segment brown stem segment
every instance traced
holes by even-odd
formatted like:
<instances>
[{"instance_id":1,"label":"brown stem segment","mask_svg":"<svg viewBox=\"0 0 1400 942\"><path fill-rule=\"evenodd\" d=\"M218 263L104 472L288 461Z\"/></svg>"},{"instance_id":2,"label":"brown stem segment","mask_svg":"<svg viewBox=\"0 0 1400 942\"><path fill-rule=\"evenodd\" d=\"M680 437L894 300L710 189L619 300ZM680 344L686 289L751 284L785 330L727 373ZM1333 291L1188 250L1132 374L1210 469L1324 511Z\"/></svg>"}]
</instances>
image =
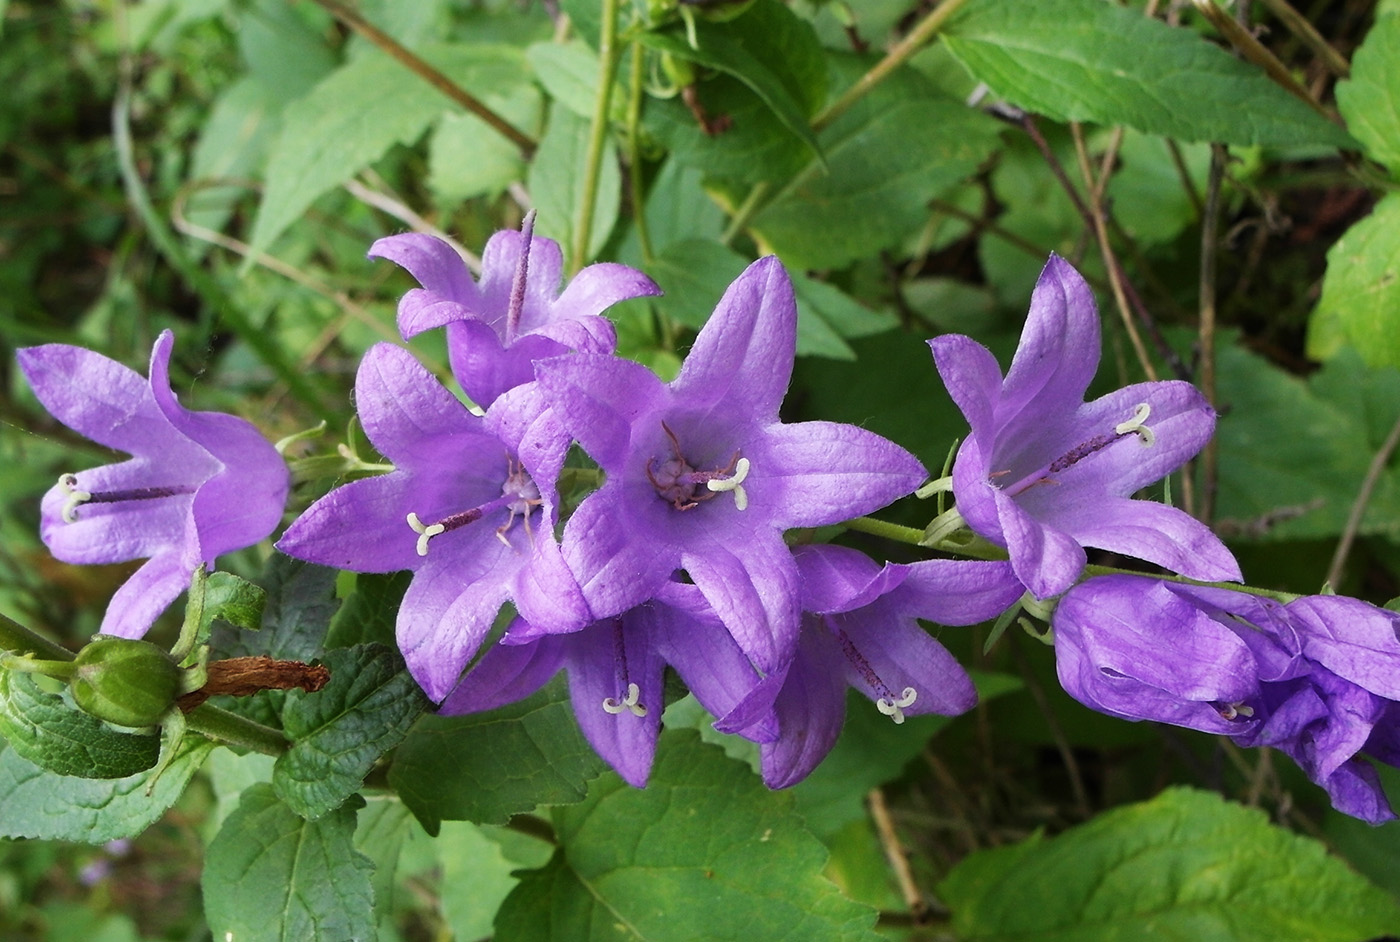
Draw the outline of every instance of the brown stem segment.
<instances>
[{"instance_id":1,"label":"brown stem segment","mask_svg":"<svg viewBox=\"0 0 1400 942\"><path fill-rule=\"evenodd\" d=\"M178 697L177 704L183 713L188 714L206 701L209 697L218 695L250 696L263 690L283 690L297 688L313 693L322 689L331 678L327 667L295 661L277 660L261 655L212 661L207 666L207 679L204 687Z\"/></svg>"}]
</instances>

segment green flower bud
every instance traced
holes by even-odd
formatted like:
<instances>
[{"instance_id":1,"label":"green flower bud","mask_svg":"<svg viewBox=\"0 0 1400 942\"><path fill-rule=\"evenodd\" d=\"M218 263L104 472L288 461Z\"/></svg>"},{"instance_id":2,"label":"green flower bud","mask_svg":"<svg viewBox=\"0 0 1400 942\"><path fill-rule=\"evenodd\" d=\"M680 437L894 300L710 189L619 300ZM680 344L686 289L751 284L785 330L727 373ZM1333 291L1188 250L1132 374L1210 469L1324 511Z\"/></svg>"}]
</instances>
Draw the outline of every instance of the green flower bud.
<instances>
[{"instance_id":1,"label":"green flower bud","mask_svg":"<svg viewBox=\"0 0 1400 942\"><path fill-rule=\"evenodd\" d=\"M98 636L78 652L75 662L77 668L70 682L75 703L86 712L117 725L128 727L144 727L159 724L172 707L180 691L181 670L168 653L156 645L140 640Z\"/></svg>"}]
</instances>

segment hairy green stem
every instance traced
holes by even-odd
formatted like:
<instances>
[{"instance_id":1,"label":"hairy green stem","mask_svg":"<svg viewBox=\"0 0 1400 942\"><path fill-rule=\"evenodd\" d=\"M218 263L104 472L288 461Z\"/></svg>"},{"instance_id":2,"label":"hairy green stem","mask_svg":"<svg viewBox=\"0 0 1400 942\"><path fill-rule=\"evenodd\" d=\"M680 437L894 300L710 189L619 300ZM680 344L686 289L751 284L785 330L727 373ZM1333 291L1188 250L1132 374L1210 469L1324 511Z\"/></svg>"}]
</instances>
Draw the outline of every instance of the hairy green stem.
<instances>
[{"instance_id":1,"label":"hairy green stem","mask_svg":"<svg viewBox=\"0 0 1400 942\"><path fill-rule=\"evenodd\" d=\"M603 0L599 48L599 81L586 158L582 197L569 267L571 272L576 272L582 268L587 259L604 148L609 131L611 99L618 61L616 36L619 0Z\"/></svg>"},{"instance_id":2,"label":"hairy green stem","mask_svg":"<svg viewBox=\"0 0 1400 942\"><path fill-rule=\"evenodd\" d=\"M207 703L199 706L186 717L188 728L220 743L232 747L245 749L274 757L280 756L288 750L289 744L284 734L277 730Z\"/></svg>"},{"instance_id":3,"label":"hairy green stem","mask_svg":"<svg viewBox=\"0 0 1400 942\"><path fill-rule=\"evenodd\" d=\"M640 117L644 79L644 49L641 44L633 41L629 81L629 97L627 111L627 135L630 189L633 221L636 228L640 250L645 267L650 268L655 260L647 223L640 168L641 160L639 135Z\"/></svg>"},{"instance_id":4,"label":"hairy green stem","mask_svg":"<svg viewBox=\"0 0 1400 942\"><path fill-rule=\"evenodd\" d=\"M0 615L0 650L21 654L31 654L41 659L61 661L72 661L76 655L54 642L40 636L4 615Z\"/></svg>"}]
</instances>

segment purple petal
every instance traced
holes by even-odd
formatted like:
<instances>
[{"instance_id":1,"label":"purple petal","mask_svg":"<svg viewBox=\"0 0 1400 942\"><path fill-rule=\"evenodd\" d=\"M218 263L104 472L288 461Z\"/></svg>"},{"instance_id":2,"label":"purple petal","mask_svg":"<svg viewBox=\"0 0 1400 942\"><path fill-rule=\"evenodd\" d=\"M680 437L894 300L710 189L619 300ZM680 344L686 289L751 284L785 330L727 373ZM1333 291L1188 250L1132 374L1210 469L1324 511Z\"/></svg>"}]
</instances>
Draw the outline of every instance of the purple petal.
<instances>
[{"instance_id":1,"label":"purple petal","mask_svg":"<svg viewBox=\"0 0 1400 942\"><path fill-rule=\"evenodd\" d=\"M416 551L417 537L406 521L415 484L412 476L401 471L348 483L335 489L314 503L290 525L276 545L277 549L289 556L322 565L359 572L387 572L417 568L422 562Z\"/></svg>"},{"instance_id":2,"label":"purple petal","mask_svg":"<svg viewBox=\"0 0 1400 942\"><path fill-rule=\"evenodd\" d=\"M560 548L548 531L534 534L535 546L528 563L520 569L511 585L511 596L519 612L533 629L545 633L571 632L586 626L594 617L572 572L565 563Z\"/></svg>"},{"instance_id":3,"label":"purple petal","mask_svg":"<svg viewBox=\"0 0 1400 942\"><path fill-rule=\"evenodd\" d=\"M599 314L618 302L639 297L660 295L662 291L650 278L635 269L615 263L598 263L585 268L576 275L554 303L552 313L555 319L571 320Z\"/></svg>"},{"instance_id":4,"label":"purple petal","mask_svg":"<svg viewBox=\"0 0 1400 942\"><path fill-rule=\"evenodd\" d=\"M498 644L490 648L462 678L443 702L438 712L443 715L458 715L489 710L524 699L548 682L563 667L566 645L561 637L545 636L534 642L523 645Z\"/></svg>"},{"instance_id":5,"label":"purple petal","mask_svg":"<svg viewBox=\"0 0 1400 942\"><path fill-rule=\"evenodd\" d=\"M1286 606L1286 612L1306 629L1301 633L1304 654L1339 676L1373 693L1393 701L1400 701L1400 616L1358 600L1339 596L1312 596L1296 600Z\"/></svg>"},{"instance_id":6,"label":"purple petal","mask_svg":"<svg viewBox=\"0 0 1400 942\"><path fill-rule=\"evenodd\" d=\"M495 232L483 250L481 286L482 309L478 316L494 325L503 336L515 277L525 243L524 233L512 230ZM561 249L555 241L540 236L531 236L524 295L517 335L534 331L550 321L552 307L559 292L563 263Z\"/></svg>"},{"instance_id":7,"label":"purple petal","mask_svg":"<svg viewBox=\"0 0 1400 942\"><path fill-rule=\"evenodd\" d=\"M751 508L769 515L773 524L781 528L823 526L874 511L915 490L928 478L923 466L909 452L878 435L852 425L815 421L766 427L761 438L743 449L753 466L746 483Z\"/></svg>"},{"instance_id":8,"label":"purple petal","mask_svg":"<svg viewBox=\"0 0 1400 942\"><path fill-rule=\"evenodd\" d=\"M478 300L478 291L462 257L447 243L433 236L414 232L382 238L374 243L367 254L371 258L382 258L392 261L408 271L428 292L446 300L472 305ZM399 314L401 328L406 338L413 335L404 329L405 311L401 303Z\"/></svg>"},{"instance_id":9,"label":"purple petal","mask_svg":"<svg viewBox=\"0 0 1400 942\"><path fill-rule=\"evenodd\" d=\"M188 587L198 563L182 557L179 552L168 552L154 556L139 568L114 594L105 613L99 633L127 638L143 637L157 617Z\"/></svg>"},{"instance_id":10,"label":"purple petal","mask_svg":"<svg viewBox=\"0 0 1400 942\"><path fill-rule=\"evenodd\" d=\"M1321 784L1327 791L1334 807L1341 812L1376 826L1396 818L1376 771L1366 762L1354 760L1344 764Z\"/></svg>"},{"instance_id":11,"label":"purple petal","mask_svg":"<svg viewBox=\"0 0 1400 942\"><path fill-rule=\"evenodd\" d=\"M681 564L680 552L635 537L625 522L627 518L620 481L610 480L604 487L584 500L567 522L562 542L564 558L572 570L595 619L619 614L649 599Z\"/></svg>"},{"instance_id":12,"label":"purple petal","mask_svg":"<svg viewBox=\"0 0 1400 942\"><path fill-rule=\"evenodd\" d=\"M696 339L672 388L679 401L707 408L740 409L758 425L776 423L779 408L788 386L795 356L797 312L791 281L777 257L769 256L754 262L731 284Z\"/></svg>"},{"instance_id":13,"label":"purple petal","mask_svg":"<svg viewBox=\"0 0 1400 942\"><path fill-rule=\"evenodd\" d=\"M1005 538L1012 565L1018 577L1038 599L1045 599L1065 591L1076 581L1088 560L1081 544L1057 528L1041 525L1003 491L994 490L993 494L998 512L1001 530Z\"/></svg>"},{"instance_id":14,"label":"purple petal","mask_svg":"<svg viewBox=\"0 0 1400 942\"><path fill-rule=\"evenodd\" d=\"M361 362L356 379L356 403L366 434L378 450L402 469L431 469L454 465L454 455L495 444L493 437L484 431L480 417L473 415L425 369L407 350L385 343L378 343L368 351Z\"/></svg>"},{"instance_id":15,"label":"purple petal","mask_svg":"<svg viewBox=\"0 0 1400 942\"><path fill-rule=\"evenodd\" d=\"M497 398L509 390L534 381L534 361L569 353L570 349L564 344L540 334L521 336L508 346L504 345L491 326L480 320L468 320L446 325L449 356L454 375L463 389L473 401L484 408L489 408Z\"/></svg>"},{"instance_id":16,"label":"purple petal","mask_svg":"<svg viewBox=\"0 0 1400 942\"><path fill-rule=\"evenodd\" d=\"M801 604L804 611L817 613L844 612L867 605L902 583L909 573L909 566L887 564L882 567L863 553L846 547L827 545L809 545L794 548L792 552L802 581Z\"/></svg>"},{"instance_id":17,"label":"purple petal","mask_svg":"<svg viewBox=\"0 0 1400 942\"><path fill-rule=\"evenodd\" d=\"M569 662L571 700L579 725L591 745L631 786L644 788L652 765L664 705L663 688L663 661L653 648L644 628L631 612L620 619L597 623L584 631L567 637L571 654ZM639 687L638 707L646 710L641 717L625 706L615 713L603 707L606 699L618 705L627 698L629 683Z\"/></svg>"},{"instance_id":18,"label":"purple petal","mask_svg":"<svg viewBox=\"0 0 1400 942\"><path fill-rule=\"evenodd\" d=\"M969 423L974 438L985 439L986 449L993 447L998 430L995 425L996 405L1000 397L1003 378L995 358L987 348L963 335L945 335L928 341L936 367L951 397Z\"/></svg>"},{"instance_id":19,"label":"purple petal","mask_svg":"<svg viewBox=\"0 0 1400 942\"><path fill-rule=\"evenodd\" d=\"M608 472L621 471L628 456L633 427L670 405L670 392L650 370L635 362L600 355L577 354L537 363L536 374L540 387L560 421L593 459Z\"/></svg>"},{"instance_id":20,"label":"purple petal","mask_svg":"<svg viewBox=\"0 0 1400 942\"><path fill-rule=\"evenodd\" d=\"M1242 575L1237 561L1212 530L1179 509L1149 501L1099 496L1056 509L1055 519L1070 528L1070 533L1079 543L1146 560L1173 572L1204 581L1242 581Z\"/></svg>"},{"instance_id":21,"label":"purple petal","mask_svg":"<svg viewBox=\"0 0 1400 942\"><path fill-rule=\"evenodd\" d=\"M192 495L186 494L151 500L80 504L73 512L73 523L65 521L62 514L69 495L59 484L46 491L41 503L41 537L55 558L71 564L104 564L154 556L188 543L190 554L194 558L196 542L191 513ZM177 478L166 478L152 461L142 457L75 473L77 489L92 492L112 491L194 483Z\"/></svg>"},{"instance_id":22,"label":"purple petal","mask_svg":"<svg viewBox=\"0 0 1400 942\"><path fill-rule=\"evenodd\" d=\"M799 625L799 602L800 582L795 561L779 535L754 534L753 539L724 545L709 539L699 540L682 550L682 565L744 652L761 671L772 671L790 656L796 643Z\"/></svg>"},{"instance_id":23,"label":"purple petal","mask_svg":"<svg viewBox=\"0 0 1400 942\"><path fill-rule=\"evenodd\" d=\"M777 740L760 746L762 778L769 788L777 789L795 785L807 776L831 750L839 736L845 717L845 683L842 678L843 660L832 642L818 633L804 631L793 660L787 669L784 682L774 704L779 732Z\"/></svg>"},{"instance_id":24,"label":"purple petal","mask_svg":"<svg viewBox=\"0 0 1400 942\"><path fill-rule=\"evenodd\" d=\"M1021 338L1000 393L997 417L1002 425L1025 409L1041 411L1058 404L1071 403L1077 408L1096 370L1100 355L1100 334L1098 317L1091 291L1077 271L1058 255L1051 255L1036 285Z\"/></svg>"},{"instance_id":25,"label":"purple petal","mask_svg":"<svg viewBox=\"0 0 1400 942\"><path fill-rule=\"evenodd\" d=\"M721 621L715 616L695 586L671 584L672 591L690 590L704 607L691 605L683 609L657 600L639 609L637 615L661 657L674 668L702 706L714 717L724 717L746 698L762 678L752 666ZM776 727L768 731L769 738L776 735Z\"/></svg>"},{"instance_id":26,"label":"purple petal","mask_svg":"<svg viewBox=\"0 0 1400 942\"><path fill-rule=\"evenodd\" d=\"M961 560L926 560L907 565L908 576L890 595L889 601L899 612L944 625L957 626L976 624L997 616L1011 606L1023 593L1023 587L1009 562Z\"/></svg>"},{"instance_id":27,"label":"purple petal","mask_svg":"<svg viewBox=\"0 0 1400 942\"><path fill-rule=\"evenodd\" d=\"M910 616L898 617L889 603L879 603L858 611L828 616L824 619L833 630L846 633L840 644L848 653L844 673L849 684L874 702L884 698L900 701L910 689L915 692L913 701L900 707L906 715L940 714L956 715L971 709L977 702L976 690L967 674L947 650L918 626ZM863 663L850 660L854 651Z\"/></svg>"}]
</instances>

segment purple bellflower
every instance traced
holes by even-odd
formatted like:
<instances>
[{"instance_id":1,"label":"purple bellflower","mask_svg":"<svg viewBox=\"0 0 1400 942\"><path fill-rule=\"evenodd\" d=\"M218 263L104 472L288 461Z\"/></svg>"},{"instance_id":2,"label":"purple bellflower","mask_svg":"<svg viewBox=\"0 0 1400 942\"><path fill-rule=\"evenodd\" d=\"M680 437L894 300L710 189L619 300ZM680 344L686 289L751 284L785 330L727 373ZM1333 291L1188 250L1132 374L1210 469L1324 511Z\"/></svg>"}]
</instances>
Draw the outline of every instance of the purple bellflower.
<instances>
[{"instance_id":1,"label":"purple bellflower","mask_svg":"<svg viewBox=\"0 0 1400 942\"><path fill-rule=\"evenodd\" d=\"M1038 599L1057 595L1075 582L1086 563L1085 545L1144 559L1204 582L1241 579L1233 556L1208 528L1179 509L1149 501L1130 499L1132 493L1166 476L1199 451L1213 434L1215 414L1201 394L1186 382L1146 382L1123 388L1087 404L1083 397L1100 361L1100 327L1092 296L1081 276L1063 259L1052 255L1037 283L1019 346L1004 380L992 353L965 335L946 335L930 341L937 369L972 429L953 466L953 486L959 512L974 532L1007 549L1018 576Z\"/></svg>"},{"instance_id":2,"label":"purple bellflower","mask_svg":"<svg viewBox=\"0 0 1400 942\"><path fill-rule=\"evenodd\" d=\"M525 232L501 231L492 236L483 251L480 283L475 282L459 254L444 241L422 233L409 233L378 239L370 249L369 256L389 259L409 271L423 287L405 293L398 308L398 327L405 340L429 329L446 326L450 361L457 380L471 398L485 409L506 390L533 380L533 360L574 351L610 354L616 343L614 327L600 312L614 304L632 298L660 294L659 288L641 272L617 263L599 263L580 270L561 294L562 251L554 240L532 236L533 214L526 218Z\"/></svg>"},{"instance_id":3,"label":"purple bellflower","mask_svg":"<svg viewBox=\"0 0 1400 942\"><path fill-rule=\"evenodd\" d=\"M766 677L743 702L716 724L716 728L759 740L763 780L771 788L789 787L804 779L834 746L844 723L847 685L872 700L878 710L899 725L909 716L930 714L957 715L973 707L978 697L969 676L948 651L916 623L918 617L948 625L970 625L998 615L1022 594L1023 588L1006 562L937 560L881 566L862 553L841 546L800 546L794 554L801 578L803 611L801 633L794 659Z\"/></svg>"},{"instance_id":4,"label":"purple bellflower","mask_svg":"<svg viewBox=\"0 0 1400 942\"><path fill-rule=\"evenodd\" d=\"M1064 689L1091 708L1129 719L1149 719L1230 736L1242 746L1273 746L1291 757L1327 793L1338 810L1376 825L1394 817L1373 767L1356 756L1363 754L1400 767L1400 615L1342 596L1307 596L1284 605L1251 595L1132 576L1108 576L1089 580L1065 594L1054 615L1057 668Z\"/></svg>"},{"instance_id":5,"label":"purple bellflower","mask_svg":"<svg viewBox=\"0 0 1400 942\"><path fill-rule=\"evenodd\" d=\"M517 618L500 643L488 650L444 701L440 713L452 715L489 709L522 699L544 685L560 668L568 670L572 705L581 728L591 745L631 786L644 787L653 762L663 706L663 669L670 663L704 707L716 716L731 711L760 679L695 586L668 582L653 599L618 616L608 617L570 634L540 634Z\"/></svg>"},{"instance_id":6,"label":"purple bellflower","mask_svg":"<svg viewBox=\"0 0 1400 942\"><path fill-rule=\"evenodd\" d=\"M795 651L800 616L797 567L782 537L786 529L827 525L870 512L913 490L926 478L915 457L886 439L854 426L828 422L781 423L777 415L794 363L797 314L791 282L776 257L757 260L731 285L695 341L675 382L666 385L640 363L580 353L537 363L538 382L558 418L607 475L603 486L583 501L565 526L562 548L596 620L640 606L683 568L756 666L766 672L779 668Z\"/></svg>"},{"instance_id":7,"label":"purple bellflower","mask_svg":"<svg viewBox=\"0 0 1400 942\"><path fill-rule=\"evenodd\" d=\"M149 558L113 596L99 630L104 634L133 638L142 637L160 613L189 585L194 572L201 564L212 566L218 555L252 545L270 535L281 520L290 478L285 462L252 424L228 414L189 411L180 405L170 387L169 364L175 337L167 330L155 340L148 379L109 358L73 345L53 344L19 350L20 367L39 401L62 423L99 444L132 455L128 460L62 476L42 499L41 537L57 559L76 564L112 563Z\"/></svg>"},{"instance_id":8,"label":"purple bellflower","mask_svg":"<svg viewBox=\"0 0 1400 942\"><path fill-rule=\"evenodd\" d=\"M502 604L509 598L533 624L550 631L573 631L589 621L587 608L555 542L556 482L570 440L542 403L533 384L517 387L499 398L483 418L472 413L402 348L379 343L366 354L358 371L355 390L359 415L368 438L396 470L340 486L315 503L291 525L277 546L289 556L358 572L414 571L397 617L397 639L412 674L433 701L443 700L487 634Z\"/></svg>"}]
</instances>

